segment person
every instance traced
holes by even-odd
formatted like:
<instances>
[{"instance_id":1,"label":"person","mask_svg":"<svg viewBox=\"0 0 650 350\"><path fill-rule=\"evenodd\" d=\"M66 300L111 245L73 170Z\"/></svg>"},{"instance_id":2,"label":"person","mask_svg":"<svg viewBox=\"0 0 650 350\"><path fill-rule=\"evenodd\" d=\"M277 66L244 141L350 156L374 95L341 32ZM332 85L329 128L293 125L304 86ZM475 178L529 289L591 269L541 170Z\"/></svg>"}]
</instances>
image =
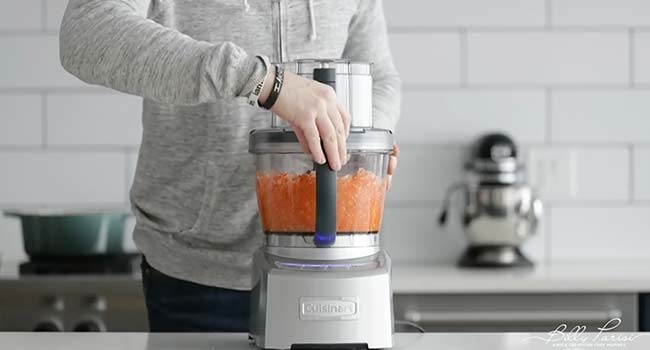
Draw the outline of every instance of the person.
<instances>
[{"instance_id":1,"label":"person","mask_svg":"<svg viewBox=\"0 0 650 350\"><path fill-rule=\"evenodd\" d=\"M135 177L130 196L136 223L134 241L143 255L143 283L151 332L247 331L252 255L262 242L254 185L254 163L247 151L249 130L269 126L269 113L260 107L269 99L277 70L269 61L284 61L305 58L342 58L373 63L373 119L376 127L394 129L399 113L401 83L391 58L381 0L69 0L60 30L60 60L66 70L84 81L143 97L143 133ZM326 85L286 72L282 88L271 110L291 125L305 151L321 164L327 161L335 171L346 162L346 139L350 124L350 115L337 101L334 91ZM390 160L391 175L396 165L396 153Z\"/></svg>"}]
</instances>

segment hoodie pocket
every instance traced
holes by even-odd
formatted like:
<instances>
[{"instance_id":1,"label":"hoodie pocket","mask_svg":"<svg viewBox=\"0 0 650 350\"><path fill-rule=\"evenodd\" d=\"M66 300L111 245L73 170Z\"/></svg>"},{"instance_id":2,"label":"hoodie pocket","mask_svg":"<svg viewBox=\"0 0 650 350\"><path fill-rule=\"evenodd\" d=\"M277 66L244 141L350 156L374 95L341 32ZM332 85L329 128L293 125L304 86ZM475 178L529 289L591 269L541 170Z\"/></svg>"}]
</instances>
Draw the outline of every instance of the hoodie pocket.
<instances>
[{"instance_id":1,"label":"hoodie pocket","mask_svg":"<svg viewBox=\"0 0 650 350\"><path fill-rule=\"evenodd\" d=\"M205 180L200 207L194 224L188 229L181 231L181 234L185 240L194 245L202 242L209 242L214 241L217 239L216 235L208 234L205 232L206 226L206 222L213 212L214 204L215 190L218 186L217 167L214 161L207 159L203 176Z\"/></svg>"},{"instance_id":2,"label":"hoodie pocket","mask_svg":"<svg viewBox=\"0 0 650 350\"><path fill-rule=\"evenodd\" d=\"M227 179L221 184L219 172L220 166L208 159L206 169L205 186L202 201L196 221L190 229L181 232L184 241L195 247L210 249L217 245L235 245L248 236L257 233L255 222L259 218L255 215L257 208L257 203L253 194L252 201L244 186L230 183ZM244 173L237 176L243 179L248 179L248 175Z\"/></svg>"}]
</instances>

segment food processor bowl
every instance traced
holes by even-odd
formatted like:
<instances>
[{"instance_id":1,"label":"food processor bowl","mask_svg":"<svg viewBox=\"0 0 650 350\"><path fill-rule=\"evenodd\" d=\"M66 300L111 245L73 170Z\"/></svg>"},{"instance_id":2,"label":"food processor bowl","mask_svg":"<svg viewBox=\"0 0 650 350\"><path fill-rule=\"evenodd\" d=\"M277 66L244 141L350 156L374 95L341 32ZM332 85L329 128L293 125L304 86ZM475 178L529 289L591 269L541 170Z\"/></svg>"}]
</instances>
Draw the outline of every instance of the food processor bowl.
<instances>
[{"instance_id":1,"label":"food processor bowl","mask_svg":"<svg viewBox=\"0 0 650 350\"><path fill-rule=\"evenodd\" d=\"M255 154L257 167L256 178L257 196L263 231L268 235L314 235L316 224L316 175L314 164L310 156L304 154L293 132L286 129L266 129L252 131L250 141L250 151ZM348 140L348 161L337 174L336 207L336 235L365 234L376 234L380 230L387 184L387 175L388 155L392 148L392 134L388 130L370 129L352 131Z\"/></svg>"}]
</instances>

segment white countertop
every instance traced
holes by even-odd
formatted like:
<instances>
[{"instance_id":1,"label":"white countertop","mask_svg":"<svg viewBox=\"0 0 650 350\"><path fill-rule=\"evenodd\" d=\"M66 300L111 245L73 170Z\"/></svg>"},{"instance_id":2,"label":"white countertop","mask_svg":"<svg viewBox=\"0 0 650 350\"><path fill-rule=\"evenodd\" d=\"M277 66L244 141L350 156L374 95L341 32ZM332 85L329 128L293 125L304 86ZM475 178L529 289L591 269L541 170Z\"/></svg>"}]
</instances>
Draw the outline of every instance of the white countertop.
<instances>
[{"instance_id":1,"label":"white countertop","mask_svg":"<svg viewBox=\"0 0 650 350\"><path fill-rule=\"evenodd\" d=\"M163 334L125 333L0 333L0 349L25 350L220 350L251 350L256 348L248 344L247 335L242 333L228 334L181 334L167 333ZM592 350L618 348L628 350L647 350L650 346L650 335L645 335L626 333L618 333L619 339L608 339L604 336L614 336L614 332L596 337L596 334L583 334L584 340L554 338L552 342L545 342L549 335L540 333L439 333L411 334L396 334L394 338L394 349L415 350L431 350L435 349L454 350L548 350L559 349ZM638 338L625 340L621 336Z\"/></svg>"},{"instance_id":2,"label":"white countertop","mask_svg":"<svg viewBox=\"0 0 650 350\"><path fill-rule=\"evenodd\" d=\"M650 260L632 260L628 261L582 262L565 261L552 264L539 264L531 268L499 269L474 269L462 268L452 265L418 265L397 264L393 267L392 284L394 292L398 294L452 294L505 293L650 293ZM125 275L29 276L19 276L17 263L3 262L0 266L0 283L40 283L44 281L58 282L63 281L73 281L81 283L109 283L140 284L139 274Z\"/></svg>"},{"instance_id":3,"label":"white countertop","mask_svg":"<svg viewBox=\"0 0 650 350\"><path fill-rule=\"evenodd\" d=\"M413 265L395 264L393 271L392 280L394 293L405 294L466 294L489 293L635 293L650 292L650 260L629 260L631 261L575 262L568 261L549 264L539 264L531 268L501 269L460 268L452 265Z\"/></svg>"}]
</instances>

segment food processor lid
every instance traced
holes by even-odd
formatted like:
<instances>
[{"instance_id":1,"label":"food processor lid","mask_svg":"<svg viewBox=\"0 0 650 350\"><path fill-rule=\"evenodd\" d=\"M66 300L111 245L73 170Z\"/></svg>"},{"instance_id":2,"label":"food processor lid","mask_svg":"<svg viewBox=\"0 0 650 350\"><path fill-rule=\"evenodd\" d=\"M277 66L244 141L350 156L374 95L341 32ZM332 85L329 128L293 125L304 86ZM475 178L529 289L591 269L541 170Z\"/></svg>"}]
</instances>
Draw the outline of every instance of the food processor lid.
<instances>
[{"instance_id":1,"label":"food processor lid","mask_svg":"<svg viewBox=\"0 0 650 350\"><path fill-rule=\"evenodd\" d=\"M267 129L258 129L251 131L249 139L249 152L254 154L275 153L303 153L299 143L295 134L291 129L273 128ZM393 148L393 135L391 131L383 129L374 129L355 129L351 130L347 142L347 147L349 152L366 152L389 153Z\"/></svg>"},{"instance_id":2,"label":"food processor lid","mask_svg":"<svg viewBox=\"0 0 650 350\"><path fill-rule=\"evenodd\" d=\"M314 69L321 68L334 68L337 75L372 75L372 64L358 61L353 61L346 59L301 59L296 61L279 63L285 68L289 67L289 69L295 73L302 75L311 75Z\"/></svg>"}]
</instances>

